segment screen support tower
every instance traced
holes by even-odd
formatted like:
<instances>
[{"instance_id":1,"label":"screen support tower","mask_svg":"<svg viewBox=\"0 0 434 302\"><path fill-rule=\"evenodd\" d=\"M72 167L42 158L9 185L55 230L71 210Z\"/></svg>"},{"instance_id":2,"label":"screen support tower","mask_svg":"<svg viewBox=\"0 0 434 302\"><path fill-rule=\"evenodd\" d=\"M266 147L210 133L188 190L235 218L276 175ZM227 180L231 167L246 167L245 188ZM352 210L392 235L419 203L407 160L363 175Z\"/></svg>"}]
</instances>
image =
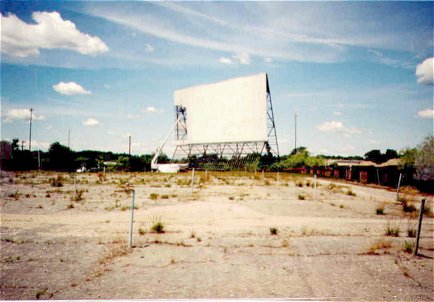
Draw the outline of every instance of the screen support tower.
<instances>
[{"instance_id":1,"label":"screen support tower","mask_svg":"<svg viewBox=\"0 0 434 302\"><path fill-rule=\"evenodd\" d=\"M190 168L216 170L244 169L250 164L258 160L261 155L266 155L279 157L279 151L276 128L270 90L267 76L266 85L266 93L267 135L268 141L236 142L208 143L193 144L191 143L182 144L182 141L187 141L188 137L187 118L187 108L177 105L175 107L175 120L178 121L175 128L175 138L178 143L172 157L172 162L176 162L180 160L185 162L186 160L190 162Z\"/></svg>"}]
</instances>

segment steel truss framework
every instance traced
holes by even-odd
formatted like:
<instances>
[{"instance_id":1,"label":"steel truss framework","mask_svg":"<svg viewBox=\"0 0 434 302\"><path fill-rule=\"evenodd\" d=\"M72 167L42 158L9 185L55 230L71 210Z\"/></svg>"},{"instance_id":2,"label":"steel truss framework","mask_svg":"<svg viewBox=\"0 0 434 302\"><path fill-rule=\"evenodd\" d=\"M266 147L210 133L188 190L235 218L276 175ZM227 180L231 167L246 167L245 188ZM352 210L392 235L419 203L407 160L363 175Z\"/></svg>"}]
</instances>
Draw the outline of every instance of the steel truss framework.
<instances>
[{"instance_id":1,"label":"steel truss framework","mask_svg":"<svg viewBox=\"0 0 434 302\"><path fill-rule=\"evenodd\" d=\"M279 150L270 91L267 76L267 81L266 85L267 89L266 101L267 105L267 131L268 141L240 142L207 143L199 144L181 144L177 145L171 161L188 160L191 166L200 169L218 170L243 169L248 165L258 160L259 156L265 153L266 154L279 157ZM185 108L180 106L175 106L175 119L177 120L181 116L176 126L176 141L186 141L188 136L187 122L187 113Z\"/></svg>"}]
</instances>

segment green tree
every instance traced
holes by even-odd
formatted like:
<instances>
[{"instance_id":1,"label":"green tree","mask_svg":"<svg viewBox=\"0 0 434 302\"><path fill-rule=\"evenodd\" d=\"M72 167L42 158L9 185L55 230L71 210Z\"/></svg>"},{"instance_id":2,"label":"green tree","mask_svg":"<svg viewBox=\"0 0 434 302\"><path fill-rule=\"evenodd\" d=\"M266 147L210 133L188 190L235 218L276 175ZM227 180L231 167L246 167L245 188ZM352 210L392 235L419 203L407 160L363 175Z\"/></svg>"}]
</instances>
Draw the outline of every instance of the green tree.
<instances>
[{"instance_id":1,"label":"green tree","mask_svg":"<svg viewBox=\"0 0 434 302\"><path fill-rule=\"evenodd\" d=\"M420 180L429 181L434 181L434 136L429 136L425 138L422 144L418 146L418 150L415 158L416 174L416 178Z\"/></svg>"},{"instance_id":2,"label":"green tree","mask_svg":"<svg viewBox=\"0 0 434 302\"><path fill-rule=\"evenodd\" d=\"M400 167L404 169L408 169L412 168L415 164L415 160L418 152L417 148L406 148L408 149L401 150L399 156L400 156L399 163Z\"/></svg>"},{"instance_id":3,"label":"green tree","mask_svg":"<svg viewBox=\"0 0 434 302\"><path fill-rule=\"evenodd\" d=\"M368 152L364 155L365 159L377 163L377 164L382 162L383 160L383 158L380 150L375 149Z\"/></svg>"},{"instance_id":4,"label":"green tree","mask_svg":"<svg viewBox=\"0 0 434 302\"><path fill-rule=\"evenodd\" d=\"M62 145L58 142L54 142L54 143L50 145L48 152L49 162L49 168L53 170L65 170L70 171L75 169L77 165L74 159L74 153L66 146Z\"/></svg>"}]
</instances>

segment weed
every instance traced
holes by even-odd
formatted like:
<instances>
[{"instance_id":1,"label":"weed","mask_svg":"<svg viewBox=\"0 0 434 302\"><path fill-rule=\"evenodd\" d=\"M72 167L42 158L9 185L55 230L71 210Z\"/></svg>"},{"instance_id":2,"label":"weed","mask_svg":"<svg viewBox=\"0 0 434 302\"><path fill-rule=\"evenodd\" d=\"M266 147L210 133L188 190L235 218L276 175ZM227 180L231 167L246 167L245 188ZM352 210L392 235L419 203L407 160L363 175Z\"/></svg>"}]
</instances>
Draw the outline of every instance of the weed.
<instances>
[{"instance_id":1,"label":"weed","mask_svg":"<svg viewBox=\"0 0 434 302\"><path fill-rule=\"evenodd\" d=\"M13 198L15 198L15 200L18 200L20 195L19 190L17 189L13 192L15 193L12 193L8 194L8 197Z\"/></svg>"},{"instance_id":2,"label":"weed","mask_svg":"<svg viewBox=\"0 0 434 302\"><path fill-rule=\"evenodd\" d=\"M351 196L356 196L356 193L354 192L350 189L348 189L345 194Z\"/></svg>"},{"instance_id":3,"label":"weed","mask_svg":"<svg viewBox=\"0 0 434 302\"><path fill-rule=\"evenodd\" d=\"M75 208L75 207L73 203L69 203L71 204L68 204L67 209L71 209Z\"/></svg>"},{"instance_id":4,"label":"weed","mask_svg":"<svg viewBox=\"0 0 434 302\"><path fill-rule=\"evenodd\" d=\"M341 204L340 203L339 208L343 209L345 207L343 206L345 205Z\"/></svg>"},{"instance_id":5,"label":"weed","mask_svg":"<svg viewBox=\"0 0 434 302\"><path fill-rule=\"evenodd\" d=\"M51 178L49 179L51 186L56 187L62 187L63 185L64 179L62 175L57 175L57 177L55 178Z\"/></svg>"},{"instance_id":6,"label":"weed","mask_svg":"<svg viewBox=\"0 0 434 302\"><path fill-rule=\"evenodd\" d=\"M161 195L161 199L169 199L169 195L165 194L163 195Z\"/></svg>"},{"instance_id":7,"label":"weed","mask_svg":"<svg viewBox=\"0 0 434 302\"><path fill-rule=\"evenodd\" d=\"M27 198L30 198L32 196L30 195L32 194L29 193L25 194L26 199Z\"/></svg>"},{"instance_id":8,"label":"weed","mask_svg":"<svg viewBox=\"0 0 434 302\"><path fill-rule=\"evenodd\" d=\"M411 241L405 241L403 245L403 251L407 253L412 253L414 248L414 243Z\"/></svg>"},{"instance_id":9,"label":"weed","mask_svg":"<svg viewBox=\"0 0 434 302\"><path fill-rule=\"evenodd\" d=\"M46 293L48 289L46 288L38 290L35 296L37 300L38 298L38 301L41 297L42 296Z\"/></svg>"},{"instance_id":10,"label":"weed","mask_svg":"<svg viewBox=\"0 0 434 302\"><path fill-rule=\"evenodd\" d=\"M164 223L161 219L161 217L155 216L154 216L152 220L152 225L151 230L154 232L159 233L163 233L165 232L165 228Z\"/></svg>"},{"instance_id":11,"label":"weed","mask_svg":"<svg viewBox=\"0 0 434 302\"><path fill-rule=\"evenodd\" d=\"M48 198L52 197L51 196L48 192L45 197Z\"/></svg>"},{"instance_id":12,"label":"weed","mask_svg":"<svg viewBox=\"0 0 434 302\"><path fill-rule=\"evenodd\" d=\"M376 251L383 249L387 249L391 247L392 245L390 241L385 241L382 239L381 239L377 241L369 248L368 253L369 254L378 254L378 252Z\"/></svg>"},{"instance_id":13,"label":"weed","mask_svg":"<svg viewBox=\"0 0 434 302\"><path fill-rule=\"evenodd\" d=\"M141 236L145 235L146 231L142 228L140 228L139 227L138 232Z\"/></svg>"},{"instance_id":14,"label":"weed","mask_svg":"<svg viewBox=\"0 0 434 302\"><path fill-rule=\"evenodd\" d=\"M305 196L302 194L298 194L298 199L301 200L305 200Z\"/></svg>"},{"instance_id":15,"label":"weed","mask_svg":"<svg viewBox=\"0 0 434 302\"><path fill-rule=\"evenodd\" d=\"M77 202L83 200L83 196L84 190L77 190L73 197L71 199L72 201L76 201Z\"/></svg>"},{"instance_id":16,"label":"weed","mask_svg":"<svg viewBox=\"0 0 434 302\"><path fill-rule=\"evenodd\" d=\"M196 235L195 232L192 231L190 237L191 238L195 238Z\"/></svg>"},{"instance_id":17,"label":"weed","mask_svg":"<svg viewBox=\"0 0 434 302\"><path fill-rule=\"evenodd\" d=\"M202 241L201 237L198 237L196 238L197 242L201 242Z\"/></svg>"},{"instance_id":18,"label":"weed","mask_svg":"<svg viewBox=\"0 0 434 302\"><path fill-rule=\"evenodd\" d=\"M228 199L230 200L234 200L234 197L233 196L229 196Z\"/></svg>"},{"instance_id":19,"label":"weed","mask_svg":"<svg viewBox=\"0 0 434 302\"><path fill-rule=\"evenodd\" d=\"M282 243L282 247L288 247L289 245L289 243L287 239L283 239Z\"/></svg>"},{"instance_id":20,"label":"weed","mask_svg":"<svg viewBox=\"0 0 434 302\"><path fill-rule=\"evenodd\" d=\"M277 235L278 233L278 228L274 227L272 227L268 230L270 230L270 234L273 235Z\"/></svg>"},{"instance_id":21,"label":"weed","mask_svg":"<svg viewBox=\"0 0 434 302\"><path fill-rule=\"evenodd\" d=\"M264 183L264 185L268 186L271 185L271 184L269 180L265 180Z\"/></svg>"},{"instance_id":22,"label":"weed","mask_svg":"<svg viewBox=\"0 0 434 302\"><path fill-rule=\"evenodd\" d=\"M157 200L159 195L156 193L151 193L149 197L151 200Z\"/></svg>"},{"instance_id":23,"label":"weed","mask_svg":"<svg viewBox=\"0 0 434 302\"><path fill-rule=\"evenodd\" d=\"M403 212L408 213L412 213L416 211L416 209L413 204L408 203L406 200L402 202L403 210Z\"/></svg>"},{"instance_id":24,"label":"weed","mask_svg":"<svg viewBox=\"0 0 434 302\"><path fill-rule=\"evenodd\" d=\"M382 205L376 208L376 214L379 215L385 215L384 210L384 206Z\"/></svg>"},{"instance_id":25,"label":"weed","mask_svg":"<svg viewBox=\"0 0 434 302\"><path fill-rule=\"evenodd\" d=\"M408 237L414 237L412 238L416 237L416 224L411 223L411 222L409 219L407 222L407 233Z\"/></svg>"},{"instance_id":26,"label":"weed","mask_svg":"<svg viewBox=\"0 0 434 302\"><path fill-rule=\"evenodd\" d=\"M297 187L303 187L303 182L299 181L297 181L296 184Z\"/></svg>"},{"instance_id":27,"label":"weed","mask_svg":"<svg viewBox=\"0 0 434 302\"><path fill-rule=\"evenodd\" d=\"M386 236L390 236L399 237L400 229L400 227L394 223L391 223L389 220L385 228L385 234Z\"/></svg>"}]
</instances>

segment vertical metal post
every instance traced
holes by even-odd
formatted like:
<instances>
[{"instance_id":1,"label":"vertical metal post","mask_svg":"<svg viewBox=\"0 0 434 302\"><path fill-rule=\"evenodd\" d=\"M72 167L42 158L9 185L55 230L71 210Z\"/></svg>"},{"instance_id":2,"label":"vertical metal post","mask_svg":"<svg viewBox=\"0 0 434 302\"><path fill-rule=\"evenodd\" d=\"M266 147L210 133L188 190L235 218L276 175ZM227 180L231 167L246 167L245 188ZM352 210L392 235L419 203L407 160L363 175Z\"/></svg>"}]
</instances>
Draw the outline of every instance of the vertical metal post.
<instances>
[{"instance_id":1,"label":"vertical metal post","mask_svg":"<svg viewBox=\"0 0 434 302\"><path fill-rule=\"evenodd\" d=\"M399 193L402 177L402 173L399 174L399 179L397 189L397 195L396 200L399 201Z\"/></svg>"},{"instance_id":2,"label":"vertical metal post","mask_svg":"<svg viewBox=\"0 0 434 302\"><path fill-rule=\"evenodd\" d=\"M315 173L314 178L314 195L316 201L317 199L317 177Z\"/></svg>"},{"instance_id":3,"label":"vertical metal post","mask_svg":"<svg viewBox=\"0 0 434 302\"><path fill-rule=\"evenodd\" d=\"M193 167L192 171L191 182L191 197L193 193L194 180L194 176L195 170Z\"/></svg>"},{"instance_id":4,"label":"vertical metal post","mask_svg":"<svg viewBox=\"0 0 434 302\"><path fill-rule=\"evenodd\" d=\"M76 174L74 174L74 193L75 191L74 195L74 199L77 200L77 185Z\"/></svg>"},{"instance_id":5,"label":"vertical metal post","mask_svg":"<svg viewBox=\"0 0 434 302\"><path fill-rule=\"evenodd\" d=\"M40 154L40 150L38 150L38 168L40 171L41 167L41 161Z\"/></svg>"},{"instance_id":6,"label":"vertical metal post","mask_svg":"<svg viewBox=\"0 0 434 302\"><path fill-rule=\"evenodd\" d=\"M414 256L416 256L418 252L420 236L422 223L424 208L425 203L425 199L422 199L421 202L419 214L419 218L418 225L417 234L416 243L414 251Z\"/></svg>"},{"instance_id":7,"label":"vertical metal post","mask_svg":"<svg viewBox=\"0 0 434 302\"><path fill-rule=\"evenodd\" d=\"M135 194L135 190L133 189L131 189L131 213L130 220L129 237L129 246L131 249L132 245L132 238L133 230L134 212L134 208Z\"/></svg>"}]
</instances>

